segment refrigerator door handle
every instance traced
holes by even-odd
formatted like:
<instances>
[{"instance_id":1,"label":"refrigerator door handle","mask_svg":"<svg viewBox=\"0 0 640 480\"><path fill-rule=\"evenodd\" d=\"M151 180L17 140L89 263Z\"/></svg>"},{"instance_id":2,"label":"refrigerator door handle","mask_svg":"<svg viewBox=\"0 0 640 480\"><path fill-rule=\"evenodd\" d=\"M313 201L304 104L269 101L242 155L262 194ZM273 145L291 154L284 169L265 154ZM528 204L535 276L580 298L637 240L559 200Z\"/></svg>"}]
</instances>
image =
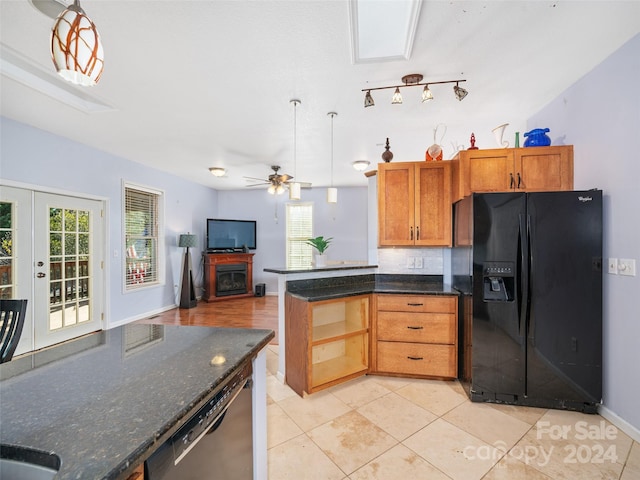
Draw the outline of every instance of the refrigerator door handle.
<instances>
[{"instance_id":1,"label":"refrigerator door handle","mask_svg":"<svg viewBox=\"0 0 640 480\"><path fill-rule=\"evenodd\" d=\"M518 315L519 325L519 331L520 337L526 336L527 317L528 289L528 281L529 259L527 253L529 250L529 237L528 233L529 221L529 215L519 214L519 221L518 244L518 252L519 274L517 278Z\"/></svg>"}]
</instances>

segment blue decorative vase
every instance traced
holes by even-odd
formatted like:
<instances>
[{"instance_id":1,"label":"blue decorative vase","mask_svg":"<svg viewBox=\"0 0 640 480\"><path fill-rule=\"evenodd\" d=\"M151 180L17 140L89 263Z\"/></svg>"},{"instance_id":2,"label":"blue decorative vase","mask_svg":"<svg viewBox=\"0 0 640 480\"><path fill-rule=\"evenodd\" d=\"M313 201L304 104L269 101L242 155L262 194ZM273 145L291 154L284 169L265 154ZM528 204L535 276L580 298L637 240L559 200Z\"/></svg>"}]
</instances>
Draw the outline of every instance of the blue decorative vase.
<instances>
[{"instance_id":1,"label":"blue decorative vase","mask_svg":"<svg viewBox=\"0 0 640 480\"><path fill-rule=\"evenodd\" d=\"M527 137L524 143L524 147L529 147L548 146L552 143L550 137L545 134L550 131L548 127L543 129L534 129L528 132L524 133L524 137Z\"/></svg>"}]
</instances>

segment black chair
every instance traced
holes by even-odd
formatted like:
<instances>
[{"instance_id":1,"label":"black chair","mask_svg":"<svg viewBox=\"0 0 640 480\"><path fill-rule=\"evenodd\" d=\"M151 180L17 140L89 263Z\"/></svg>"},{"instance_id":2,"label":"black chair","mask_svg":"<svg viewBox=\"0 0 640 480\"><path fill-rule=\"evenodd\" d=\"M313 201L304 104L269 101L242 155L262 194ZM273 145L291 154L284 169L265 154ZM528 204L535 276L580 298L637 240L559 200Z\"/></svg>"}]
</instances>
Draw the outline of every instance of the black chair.
<instances>
[{"instance_id":1,"label":"black chair","mask_svg":"<svg viewBox=\"0 0 640 480\"><path fill-rule=\"evenodd\" d=\"M23 327L26 313L27 303L27 299L13 300L2 299L0 302L0 363L4 363L11 360L19 342Z\"/></svg>"}]
</instances>

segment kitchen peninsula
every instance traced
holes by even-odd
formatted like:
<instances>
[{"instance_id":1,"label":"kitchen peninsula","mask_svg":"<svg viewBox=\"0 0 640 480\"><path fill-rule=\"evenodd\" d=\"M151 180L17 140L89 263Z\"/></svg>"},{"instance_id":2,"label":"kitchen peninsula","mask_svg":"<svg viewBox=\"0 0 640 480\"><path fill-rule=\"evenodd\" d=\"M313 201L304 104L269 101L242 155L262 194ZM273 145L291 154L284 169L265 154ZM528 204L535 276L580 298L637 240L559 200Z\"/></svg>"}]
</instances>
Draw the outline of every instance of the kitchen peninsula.
<instances>
[{"instance_id":1,"label":"kitchen peninsula","mask_svg":"<svg viewBox=\"0 0 640 480\"><path fill-rule=\"evenodd\" d=\"M254 465L258 472L266 471L266 355L263 349L275 335L271 330L131 324L98 332L17 358L0 366L1 421L0 442L10 444L57 453L63 463L55 479L125 479L177 431L190 416L208 402L217 389L248 362L253 364Z\"/></svg>"}]
</instances>

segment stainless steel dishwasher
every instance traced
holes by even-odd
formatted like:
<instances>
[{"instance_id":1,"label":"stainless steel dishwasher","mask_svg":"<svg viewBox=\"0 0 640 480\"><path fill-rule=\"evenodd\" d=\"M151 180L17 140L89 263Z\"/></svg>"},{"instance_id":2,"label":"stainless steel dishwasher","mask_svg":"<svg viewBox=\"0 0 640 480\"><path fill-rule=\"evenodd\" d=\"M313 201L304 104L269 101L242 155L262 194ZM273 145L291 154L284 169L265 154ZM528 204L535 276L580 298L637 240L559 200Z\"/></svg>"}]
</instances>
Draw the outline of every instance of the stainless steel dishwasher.
<instances>
[{"instance_id":1,"label":"stainless steel dishwasher","mask_svg":"<svg viewBox=\"0 0 640 480\"><path fill-rule=\"evenodd\" d=\"M251 362L248 362L221 386L211 399L145 462L145 480L251 480L253 476L252 415L252 397Z\"/></svg>"}]
</instances>

